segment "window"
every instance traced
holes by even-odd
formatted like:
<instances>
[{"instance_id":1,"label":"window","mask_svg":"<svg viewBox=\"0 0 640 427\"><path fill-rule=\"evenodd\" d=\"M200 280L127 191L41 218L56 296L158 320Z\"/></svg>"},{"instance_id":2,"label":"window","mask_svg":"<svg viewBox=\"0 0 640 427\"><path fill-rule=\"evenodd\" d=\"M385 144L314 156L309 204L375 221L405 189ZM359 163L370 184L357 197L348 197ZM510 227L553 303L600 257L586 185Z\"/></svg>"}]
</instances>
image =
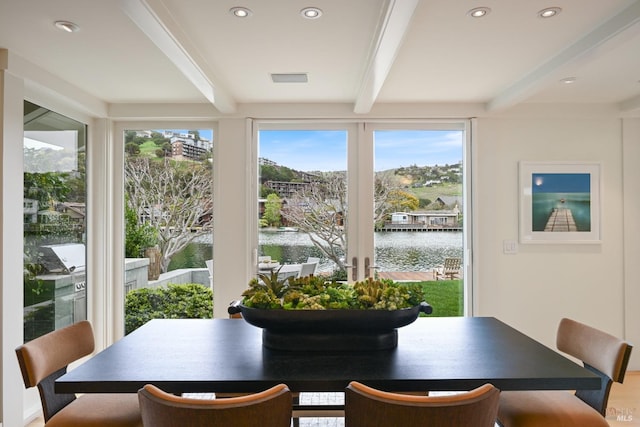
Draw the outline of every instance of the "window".
<instances>
[{"instance_id":1,"label":"window","mask_svg":"<svg viewBox=\"0 0 640 427\"><path fill-rule=\"evenodd\" d=\"M86 125L29 102L24 102L24 192L23 207L24 229L24 340L28 341L54 330L86 318L86 167Z\"/></svg>"},{"instance_id":2,"label":"window","mask_svg":"<svg viewBox=\"0 0 640 427\"><path fill-rule=\"evenodd\" d=\"M125 334L130 332L151 318L159 316L182 317L193 315L197 317L211 316L213 308L211 295L212 279L213 177L212 165L213 145L213 131L205 129L155 129L129 129L124 131L125 263ZM205 298L210 300L197 308L179 309L176 301L169 301L180 292L186 298ZM184 290L172 292L170 285L188 285ZM193 284L203 285L207 289L191 286ZM141 289L152 289L150 291L135 292Z\"/></svg>"},{"instance_id":3,"label":"window","mask_svg":"<svg viewBox=\"0 0 640 427\"><path fill-rule=\"evenodd\" d=\"M463 259L465 243L463 190L464 172L463 156L466 143L465 125L461 123L443 124L410 124L406 125L360 124L338 125L324 124L290 125L261 123L258 133L258 273L264 273L286 264L300 264L311 258L320 258L317 273L335 279L353 281L375 276L400 281L434 282L431 286L449 290L447 310L440 315L464 315L464 287L463 268L452 280L435 284L440 276L436 273L447 258Z\"/></svg>"}]
</instances>

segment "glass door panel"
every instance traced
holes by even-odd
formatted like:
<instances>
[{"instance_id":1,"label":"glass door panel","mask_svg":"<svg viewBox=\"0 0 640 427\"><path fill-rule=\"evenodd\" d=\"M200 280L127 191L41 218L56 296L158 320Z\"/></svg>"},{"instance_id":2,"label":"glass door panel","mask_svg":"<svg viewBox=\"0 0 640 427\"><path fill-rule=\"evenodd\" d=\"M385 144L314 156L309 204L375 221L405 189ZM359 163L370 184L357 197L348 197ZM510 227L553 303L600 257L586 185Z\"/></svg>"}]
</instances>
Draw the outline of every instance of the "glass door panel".
<instances>
[{"instance_id":1,"label":"glass door panel","mask_svg":"<svg viewBox=\"0 0 640 427\"><path fill-rule=\"evenodd\" d=\"M259 170L258 221L259 227L257 273L268 273L279 268L282 275L285 270L300 268L310 261L318 261L314 274L323 274L341 280L346 280L348 263L346 259L347 249L347 149L348 131L343 129L317 129L309 127L301 129L261 129L258 133L258 166Z\"/></svg>"},{"instance_id":2,"label":"glass door panel","mask_svg":"<svg viewBox=\"0 0 640 427\"><path fill-rule=\"evenodd\" d=\"M429 292L445 292L446 307L441 306L436 314L444 316L463 315L463 249L464 245L463 228L463 167L464 131L457 130L391 129L393 130L373 130L375 171L374 210L375 223L374 242L375 274L381 278L389 278L397 281L432 282Z\"/></svg>"}]
</instances>

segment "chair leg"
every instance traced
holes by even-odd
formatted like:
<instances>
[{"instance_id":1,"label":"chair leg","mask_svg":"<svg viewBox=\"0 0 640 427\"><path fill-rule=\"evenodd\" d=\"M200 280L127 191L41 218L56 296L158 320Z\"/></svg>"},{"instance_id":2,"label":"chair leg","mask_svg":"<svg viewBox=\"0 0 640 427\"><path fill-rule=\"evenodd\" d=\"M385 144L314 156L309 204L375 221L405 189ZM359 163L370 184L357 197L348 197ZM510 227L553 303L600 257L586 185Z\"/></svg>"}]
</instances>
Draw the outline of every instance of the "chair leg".
<instances>
[{"instance_id":1,"label":"chair leg","mask_svg":"<svg viewBox=\"0 0 640 427\"><path fill-rule=\"evenodd\" d=\"M299 393L297 393L293 395L293 404L294 408L299 405L300 401L300 397ZM300 425L300 421L299 417L293 416L292 419L292 427L299 427Z\"/></svg>"}]
</instances>

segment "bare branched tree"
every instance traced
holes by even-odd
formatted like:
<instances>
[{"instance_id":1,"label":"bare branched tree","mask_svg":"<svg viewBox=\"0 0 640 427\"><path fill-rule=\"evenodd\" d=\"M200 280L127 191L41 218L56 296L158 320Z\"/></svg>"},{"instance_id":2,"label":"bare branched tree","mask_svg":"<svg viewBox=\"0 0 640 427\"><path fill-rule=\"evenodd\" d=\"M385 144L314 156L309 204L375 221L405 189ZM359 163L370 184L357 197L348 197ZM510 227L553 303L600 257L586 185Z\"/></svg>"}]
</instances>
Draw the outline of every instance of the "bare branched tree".
<instances>
[{"instance_id":1,"label":"bare branched tree","mask_svg":"<svg viewBox=\"0 0 640 427\"><path fill-rule=\"evenodd\" d=\"M129 158L125 163L125 190L128 196L128 202L141 220L151 225L158 230L159 241L158 245L162 256L161 265L162 272L166 272L172 257L199 236L211 234L213 225L212 218L213 200L212 196L213 178L209 163L189 162L177 162L167 158L160 161L142 158Z\"/></svg>"},{"instance_id":2,"label":"bare branched tree","mask_svg":"<svg viewBox=\"0 0 640 427\"><path fill-rule=\"evenodd\" d=\"M344 226L347 216L347 204L346 177L344 173L325 173L320 180L299 191L292 197L287 200L281 215L290 223L295 225L299 230L308 234L314 246L337 265L340 270L345 269L346 235ZM389 201L390 193L397 188L387 176L378 176L376 180L374 192L374 219L376 226L382 224L392 209L392 205Z\"/></svg>"},{"instance_id":3,"label":"bare branched tree","mask_svg":"<svg viewBox=\"0 0 640 427\"><path fill-rule=\"evenodd\" d=\"M319 249L325 256L335 262L339 269L344 269L344 259L346 244L345 230L343 226L347 211L346 190L346 183L344 174L334 173L325 175L321 181L315 182L303 189L287 200L281 215L290 223L295 225L301 231L307 233L315 247Z\"/></svg>"}]
</instances>

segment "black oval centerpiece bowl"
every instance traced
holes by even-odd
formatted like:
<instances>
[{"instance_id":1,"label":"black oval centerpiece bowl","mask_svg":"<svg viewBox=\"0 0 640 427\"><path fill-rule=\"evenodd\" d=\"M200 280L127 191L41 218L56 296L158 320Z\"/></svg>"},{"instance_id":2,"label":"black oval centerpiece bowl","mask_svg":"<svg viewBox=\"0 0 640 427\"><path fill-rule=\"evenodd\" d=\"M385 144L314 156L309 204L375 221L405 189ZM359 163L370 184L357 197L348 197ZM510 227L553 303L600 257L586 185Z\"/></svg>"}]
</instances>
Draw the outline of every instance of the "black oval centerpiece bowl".
<instances>
[{"instance_id":1,"label":"black oval centerpiece bowl","mask_svg":"<svg viewBox=\"0 0 640 427\"><path fill-rule=\"evenodd\" d=\"M396 310L305 310L259 309L245 306L239 302L234 302L229 308L230 315L240 313L247 323L263 329L263 346L277 350L300 351L332 351L379 350L395 348L397 344L397 328L405 326L415 321L421 312L429 314L432 310L431 306L424 302L413 307Z\"/></svg>"}]
</instances>

